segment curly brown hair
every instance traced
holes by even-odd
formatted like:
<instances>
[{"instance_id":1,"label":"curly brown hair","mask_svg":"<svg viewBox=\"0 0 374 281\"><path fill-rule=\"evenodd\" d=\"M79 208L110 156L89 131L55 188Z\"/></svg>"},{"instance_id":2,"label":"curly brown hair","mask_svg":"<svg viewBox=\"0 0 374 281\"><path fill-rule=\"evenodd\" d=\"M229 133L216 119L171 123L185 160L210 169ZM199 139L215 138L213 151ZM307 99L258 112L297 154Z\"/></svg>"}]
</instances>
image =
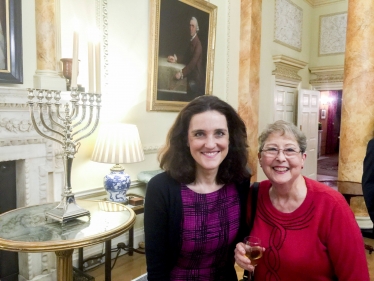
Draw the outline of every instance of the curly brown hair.
<instances>
[{"instance_id":1,"label":"curly brown hair","mask_svg":"<svg viewBox=\"0 0 374 281\"><path fill-rule=\"evenodd\" d=\"M194 115L208 111L216 111L222 114L226 117L229 134L229 149L227 155L220 165L216 178L217 184L223 184L235 182L240 182L245 179L250 177L251 175L247 167L248 159L248 151L246 127L243 121L231 105L221 100L217 96L204 95L194 99L182 109L168 133L165 146L160 152L158 156L160 163L160 167L170 174L173 178L182 183L191 183L195 181L196 171L196 163L190 152L188 145L188 131L191 119Z\"/></svg>"}]
</instances>

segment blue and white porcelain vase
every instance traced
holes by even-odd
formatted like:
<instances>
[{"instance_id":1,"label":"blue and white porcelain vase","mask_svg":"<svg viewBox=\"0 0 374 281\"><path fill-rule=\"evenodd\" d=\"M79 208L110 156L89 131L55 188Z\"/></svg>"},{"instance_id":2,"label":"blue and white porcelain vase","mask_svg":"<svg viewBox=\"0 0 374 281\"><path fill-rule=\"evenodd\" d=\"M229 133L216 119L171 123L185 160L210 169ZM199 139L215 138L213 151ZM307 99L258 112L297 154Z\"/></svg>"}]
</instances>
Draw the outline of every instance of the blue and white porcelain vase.
<instances>
[{"instance_id":1,"label":"blue and white porcelain vase","mask_svg":"<svg viewBox=\"0 0 374 281\"><path fill-rule=\"evenodd\" d=\"M111 170L110 174L106 175L104 178L104 187L107 193L108 197L109 200L114 202L123 203L127 203L126 194L126 193L129 188L131 183L130 176L124 172L124 168L117 164L115 166L111 168Z\"/></svg>"}]
</instances>

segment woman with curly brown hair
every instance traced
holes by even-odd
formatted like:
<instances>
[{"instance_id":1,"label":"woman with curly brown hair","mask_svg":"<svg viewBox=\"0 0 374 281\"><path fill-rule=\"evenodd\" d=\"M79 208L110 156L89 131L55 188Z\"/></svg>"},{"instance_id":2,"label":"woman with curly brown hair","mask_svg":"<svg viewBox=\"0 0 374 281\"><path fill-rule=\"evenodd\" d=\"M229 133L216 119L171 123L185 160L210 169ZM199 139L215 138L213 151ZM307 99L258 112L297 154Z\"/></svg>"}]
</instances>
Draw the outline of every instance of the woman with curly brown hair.
<instances>
[{"instance_id":1,"label":"woman with curly brown hair","mask_svg":"<svg viewBox=\"0 0 374 281\"><path fill-rule=\"evenodd\" d=\"M166 145L159 155L160 167L166 171L150 179L147 188L144 219L148 280L218 280L229 281L238 279L234 268L233 251L236 243L242 239L248 231L245 219L246 205L249 188L250 173L247 167L247 137L245 124L237 113L230 105L216 97L205 95L192 100L179 114L168 134Z\"/></svg>"}]
</instances>

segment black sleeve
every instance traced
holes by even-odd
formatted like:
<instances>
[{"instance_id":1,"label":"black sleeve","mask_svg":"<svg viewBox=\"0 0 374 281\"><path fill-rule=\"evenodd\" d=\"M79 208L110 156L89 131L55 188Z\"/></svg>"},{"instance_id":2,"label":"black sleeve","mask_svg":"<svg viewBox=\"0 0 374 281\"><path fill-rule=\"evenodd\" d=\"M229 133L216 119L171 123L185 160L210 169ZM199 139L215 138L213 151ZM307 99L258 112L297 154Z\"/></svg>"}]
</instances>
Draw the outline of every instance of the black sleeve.
<instances>
[{"instance_id":1,"label":"black sleeve","mask_svg":"<svg viewBox=\"0 0 374 281\"><path fill-rule=\"evenodd\" d=\"M365 202L371 219L374 223L374 139L373 139L371 140L370 140L367 146L366 156L365 156L363 164L362 186Z\"/></svg>"},{"instance_id":2,"label":"black sleeve","mask_svg":"<svg viewBox=\"0 0 374 281\"><path fill-rule=\"evenodd\" d=\"M156 280L159 281L170 281L167 262L168 260L167 252L168 246L167 239L168 241L168 207L165 189L165 185L160 178L156 176L151 179L148 184L145 198L144 221L146 258L148 279L150 281Z\"/></svg>"}]
</instances>

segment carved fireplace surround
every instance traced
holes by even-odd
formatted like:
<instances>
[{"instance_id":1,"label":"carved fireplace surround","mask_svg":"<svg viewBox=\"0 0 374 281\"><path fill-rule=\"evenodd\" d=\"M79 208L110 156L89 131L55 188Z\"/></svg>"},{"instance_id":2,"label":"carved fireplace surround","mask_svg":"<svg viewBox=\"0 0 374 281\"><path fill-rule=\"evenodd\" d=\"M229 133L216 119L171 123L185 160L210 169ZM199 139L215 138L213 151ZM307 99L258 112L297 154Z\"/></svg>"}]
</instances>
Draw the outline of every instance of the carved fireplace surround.
<instances>
[{"instance_id":1,"label":"carved fireplace surround","mask_svg":"<svg viewBox=\"0 0 374 281\"><path fill-rule=\"evenodd\" d=\"M27 93L26 89L13 88L0 88L0 162L16 160L16 182L17 208L32 205L45 203L55 201L60 201L63 187L63 166L62 159L58 156L61 149L51 141L43 138L34 130L29 116L29 112L27 104ZM19 280L55 280L55 256L53 252L51 253L19 253Z\"/></svg>"}]
</instances>

